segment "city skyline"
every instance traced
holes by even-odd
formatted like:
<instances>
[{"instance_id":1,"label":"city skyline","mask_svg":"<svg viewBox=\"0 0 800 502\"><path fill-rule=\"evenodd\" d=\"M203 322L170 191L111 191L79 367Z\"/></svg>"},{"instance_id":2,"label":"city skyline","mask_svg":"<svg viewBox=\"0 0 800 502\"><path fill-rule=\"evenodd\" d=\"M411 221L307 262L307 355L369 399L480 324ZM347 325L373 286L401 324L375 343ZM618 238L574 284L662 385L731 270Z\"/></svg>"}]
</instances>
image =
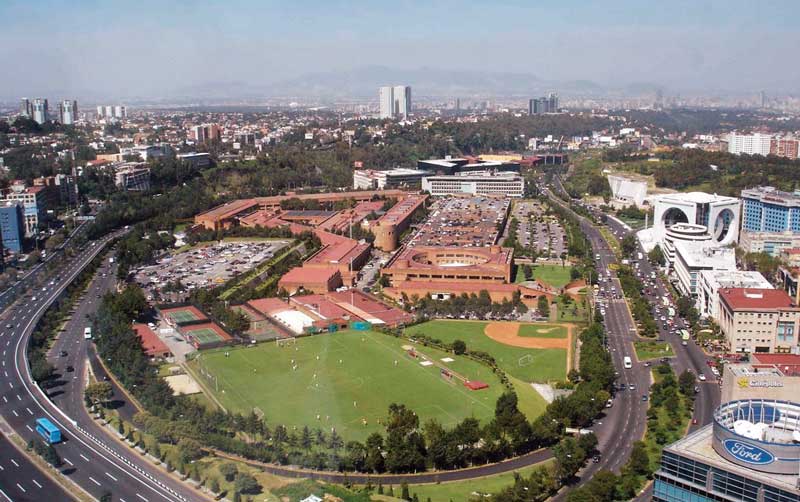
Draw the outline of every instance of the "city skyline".
<instances>
[{"instance_id":1,"label":"city skyline","mask_svg":"<svg viewBox=\"0 0 800 502\"><path fill-rule=\"evenodd\" d=\"M32 6L22 2L9 2L0 7L0 17L8 21L0 37L0 65L17 70L7 75L1 98L36 94L73 95L78 97L135 96L153 97L165 93L186 93L194 87L229 82L245 82L267 96L287 80L325 72L344 72L365 66L386 64L385 54L392 54L391 69L429 68L529 74L550 82L587 80L612 89L647 82L679 91L698 89L744 92L788 92L800 78L800 68L782 63L792 60L794 48L800 45L800 36L785 16L774 16L774 12L791 11L792 2L775 0L766 8L752 9L752 1L673 2L667 6L654 2L622 2L610 7L575 1L555 7L532 7L504 1L487 9L473 2L443 2L432 5L409 2L409 9L392 9L388 6L315 3L298 6L279 4L262 5L243 0L227 4L224 10L208 3L162 5L147 1L140 5L51 0ZM744 61L749 71L740 72Z\"/></svg>"}]
</instances>

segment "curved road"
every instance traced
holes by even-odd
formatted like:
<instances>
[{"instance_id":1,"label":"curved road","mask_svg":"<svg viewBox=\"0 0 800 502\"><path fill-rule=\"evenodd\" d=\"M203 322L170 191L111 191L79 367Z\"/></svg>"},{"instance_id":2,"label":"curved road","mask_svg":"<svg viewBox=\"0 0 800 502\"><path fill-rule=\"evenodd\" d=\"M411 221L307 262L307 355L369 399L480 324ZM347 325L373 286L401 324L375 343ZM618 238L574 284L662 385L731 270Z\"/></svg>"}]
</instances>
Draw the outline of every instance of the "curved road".
<instances>
[{"instance_id":1,"label":"curved road","mask_svg":"<svg viewBox=\"0 0 800 502\"><path fill-rule=\"evenodd\" d=\"M33 291L24 302L20 302L5 316L0 343L0 364L5 377L2 381L2 399L0 403L0 413L17 434L25 440L41 440L31 427L36 418L47 417L61 429L66 440L55 447L65 464L61 472L96 498L111 492L117 501L130 502L206 500L204 496L184 483L160 470L129 448L106 437L103 429L91 419L84 416L70 416L51 402L50 397L31 380L26 347L36 323L52 302L57 300L69 284L117 233L106 237L101 241L89 243L83 251L60 269L61 278ZM79 403L80 397L73 400Z\"/></svg>"}]
</instances>

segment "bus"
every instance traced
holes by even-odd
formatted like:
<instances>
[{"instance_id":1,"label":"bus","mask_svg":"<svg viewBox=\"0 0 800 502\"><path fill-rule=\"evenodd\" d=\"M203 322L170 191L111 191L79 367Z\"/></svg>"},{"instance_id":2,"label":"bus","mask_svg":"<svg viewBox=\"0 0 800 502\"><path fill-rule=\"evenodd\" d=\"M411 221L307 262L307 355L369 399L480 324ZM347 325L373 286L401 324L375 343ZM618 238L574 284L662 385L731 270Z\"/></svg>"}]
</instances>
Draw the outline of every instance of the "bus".
<instances>
[{"instance_id":1,"label":"bus","mask_svg":"<svg viewBox=\"0 0 800 502\"><path fill-rule=\"evenodd\" d=\"M85 327L84 332L84 339L91 339L92 337L91 327Z\"/></svg>"},{"instance_id":2,"label":"bus","mask_svg":"<svg viewBox=\"0 0 800 502\"><path fill-rule=\"evenodd\" d=\"M668 307L668 313L670 318L675 317L675 309L672 307Z\"/></svg>"},{"instance_id":3,"label":"bus","mask_svg":"<svg viewBox=\"0 0 800 502\"><path fill-rule=\"evenodd\" d=\"M630 357L629 356L625 356L623 360L623 364L625 369L631 369L632 367L632 361Z\"/></svg>"},{"instance_id":4,"label":"bus","mask_svg":"<svg viewBox=\"0 0 800 502\"><path fill-rule=\"evenodd\" d=\"M690 335L688 331L685 329L681 329L680 332L682 340L687 341L690 339Z\"/></svg>"},{"instance_id":5,"label":"bus","mask_svg":"<svg viewBox=\"0 0 800 502\"><path fill-rule=\"evenodd\" d=\"M36 431L50 444L55 444L62 441L61 431L47 418L38 418L36 421Z\"/></svg>"}]
</instances>

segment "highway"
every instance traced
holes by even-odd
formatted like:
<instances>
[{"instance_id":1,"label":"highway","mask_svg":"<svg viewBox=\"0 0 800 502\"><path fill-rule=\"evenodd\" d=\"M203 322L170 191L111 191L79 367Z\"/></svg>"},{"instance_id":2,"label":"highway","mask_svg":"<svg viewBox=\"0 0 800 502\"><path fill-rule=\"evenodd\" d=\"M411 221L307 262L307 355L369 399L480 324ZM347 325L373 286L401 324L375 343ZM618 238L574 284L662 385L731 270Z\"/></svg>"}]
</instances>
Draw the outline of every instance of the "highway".
<instances>
[{"instance_id":1,"label":"highway","mask_svg":"<svg viewBox=\"0 0 800 502\"><path fill-rule=\"evenodd\" d=\"M541 190L554 203L572 212L580 220L580 226L593 250L598 274L603 277L602 286L595 308L602 308L608 348L618 375L617 383L619 387L613 399L612 407L606 409L605 417L600 417L591 428L598 438L598 450L602 453L598 462L592 461L578 473L579 480L569 487L571 488L587 483L598 471L607 470L618 473L630 456L633 442L642 438L645 432L647 403L641 399L643 394L647 394L651 383L649 369L642 364L634 363L632 368L625 369L623 363L624 356L634 357L632 342L637 339L635 326L615 272L609 266L616 263L616 257L600 232L591 221L575 213L570 207L546 188ZM565 500L568 492L564 490L552 499Z\"/></svg>"},{"instance_id":2,"label":"highway","mask_svg":"<svg viewBox=\"0 0 800 502\"><path fill-rule=\"evenodd\" d=\"M23 454L18 451L8 438L0 435L0 502L6 502L10 501L19 502L29 501L36 502L46 498L51 502L70 501L74 500L68 493L46 475Z\"/></svg>"},{"instance_id":3,"label":"highway","mask_svg":"<svg viewBox=\"0 0 800 502\"><path fill-rule=\"evenodd\" d=\"M102 428L86 415L82 408L82 386L80 378L86 356L86 343L73 343L74 347L68 350L61 345L59 350L66 350L68 355L58 369L65 369L69 360L76 371L62 374L62 384L52 389L42 390L31 380L26 348L36 322L49 306L100 250L103 244L114 236L107 236L103 241L90 243L75 257L59 270L60 279L38 288L6 313L0 338L0 371L4 371L0 396L0 414L24 440L41 440L31 427L36 417L47 417L61 429L66 440L55 448L65 464L61 471L97 499L105 493L112 493L115 499L125 502L140 501L159 501L204 500L202 495L177 479L158 469L129 448L110 439ZM45 392L51 392L58 407L51 402Z\"/></svg>"}]
</instances>

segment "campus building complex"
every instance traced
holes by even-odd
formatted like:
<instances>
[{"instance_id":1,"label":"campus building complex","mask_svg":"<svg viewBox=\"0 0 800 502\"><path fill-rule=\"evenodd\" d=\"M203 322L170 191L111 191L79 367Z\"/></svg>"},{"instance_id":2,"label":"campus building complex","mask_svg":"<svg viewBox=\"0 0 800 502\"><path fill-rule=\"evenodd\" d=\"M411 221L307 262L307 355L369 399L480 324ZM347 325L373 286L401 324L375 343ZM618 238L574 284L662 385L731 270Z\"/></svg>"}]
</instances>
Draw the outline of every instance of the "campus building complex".
<instances>
[{"instance_id":1,"label":"campus building complex","mask_svg":"<svg viewBox=\"0 0 800 502\"><path fill-rule=\"evenodd\" d=\"M422 179L422 190L434 196L439 196L460 194L487 195L519 198L524 196L525 181L519 174L512 172L500 172L495 174L486 172L466 175L453 175L429 176Z\"/></svg>"},{"instance_id":2,"label":"campus building complex","mask_svg":"<svg viewBox=\"0 0 800 502\"><path fill-rule=\"evenodd\" d=\"M719 325L732 351L750 353L787 353L796 354L800 353L798 342L800 335L800 310L784 290L775 289L732 288L719 290Z\"/></svg>"}]
</instances>

